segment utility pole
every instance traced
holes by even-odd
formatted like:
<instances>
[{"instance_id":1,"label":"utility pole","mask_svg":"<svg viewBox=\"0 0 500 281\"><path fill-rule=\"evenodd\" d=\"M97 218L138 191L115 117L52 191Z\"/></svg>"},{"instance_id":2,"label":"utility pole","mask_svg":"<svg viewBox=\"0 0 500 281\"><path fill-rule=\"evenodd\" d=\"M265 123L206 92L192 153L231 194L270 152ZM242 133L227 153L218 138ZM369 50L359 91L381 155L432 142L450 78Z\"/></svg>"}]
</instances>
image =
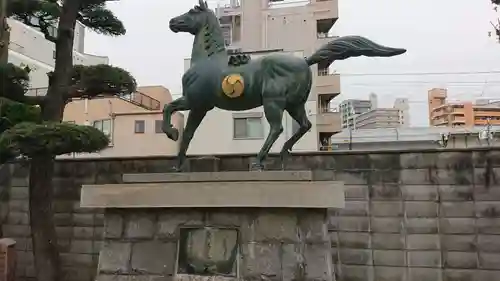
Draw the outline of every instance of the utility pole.
<instances>
[{"instance_id":1,"label":"utility pole","mask_svg":"<svg viewBox=\"0 0 500 281\"><path fill-rule=\"evenodd\" d=\"M478 137L480 142L484 140L487 143L488 147L491 146L491 142L493 141L494 137L493 138L492 126L490 122L491 118L488 117L487 119L487 123L484 129L479 132Z\"/></svg>"},{"instance_id":2,"label":"utility pole","mask_svg":"<svg viewBox=\"0 0 500 281\"><path fill-rule=\"evenodd\" d=\"M352 143L353 141L352 130L353 132L352 127L349 126L349 148L347 149L352 150Z\"/></svg>"},{"instance_id":3,"label":"utility pole","mask_svg":"<svg viewBox=\"0 0 500 281\"><path fill-rule=\"evenodd\" d=\"M490 122L491 118L489 116L487 119L486 134L486 138L488 146L492 145L491 144L492 136L491 128L491 124Z\"/></svg>"},{"instance_id":4,"label":"utility pole","mask_svg":"<svg viewBox=\"0 0 500 281\"><path fill-rule=\"evenodd\" d=\"M7 21L7 4L8 0L0 0L0 64L7 64L8 62L8 54L10 38L10 30Z\"/></svg>"}]
</instances>

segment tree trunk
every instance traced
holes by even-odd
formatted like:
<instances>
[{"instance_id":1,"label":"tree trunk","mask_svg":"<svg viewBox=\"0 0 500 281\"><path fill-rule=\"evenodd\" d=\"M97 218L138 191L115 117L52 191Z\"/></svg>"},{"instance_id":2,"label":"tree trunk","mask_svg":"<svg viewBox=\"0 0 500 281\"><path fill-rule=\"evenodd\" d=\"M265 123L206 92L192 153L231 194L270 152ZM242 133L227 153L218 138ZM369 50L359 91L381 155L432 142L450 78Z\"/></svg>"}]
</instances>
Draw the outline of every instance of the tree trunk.
<instances>
[{"instance_id":1,"label":"tree trunk","mask_svg":"<svg viewBox=\"0 0 500 281\"><path fill-rule=\"evenodd\" d=\"M35 262L35 269L37 276L37 281L61 281L60 258L57 243L57 238L52 210L53 194L52 180L54 168L54 156L41 155L32 158L30 172L30 210L31 234L33 241L33 246ZM78 13L82 0L64 0L61 15L59 19L56 46L56 55L54 72L49 79L49 86L45 101L41 106L42 112L42 117L44 121L58 122L62 121L66 97L69 87L73 65L73 50L74 30Z\"/></svg>"},{"instance_id":2,"label":"tree trunk","mask_svg":"<svg viewBox=\"0 0 500 281\"><path fill-rule=\"evenodd\" d=\"M54 167L53 162L53 158L49 156L40 156L31 159L29 184L29 188L30 198L29 196L31 233L33 244L33 248L37 281L61 281L60 268L60 259L58 249L52 206L53 195L52 180Z\"/></svg>"},{"instance_id":3,"label":"tree trunk","mask_svg":"<svg viewBox=\"0 0 500 281\"><path fill-rule=\"evenodd\" d=\"M10 34L9 27L7 23L7 15L6 11L7 5L7 0L0 0L0 64L4 64L8 63L8 54L10 38Z\"/></svg>"},{"instance_id":4,"label":"tree trunk","mask_svg":"<svg viewBox=\"0 0 500 281\"><path fill-rule=\"evenodd\" d=\"M42 108L42 114L43 120L60 122L62 120L64 109L70 86L70 81L73 68L73 54L74 30L78 13L82 0L66 0L63 5L61 15L59 19L57 34L57 39L55 43L55 64L54 71L49 80L49 85L45 103Z\"/></svg>"}]
</instances>

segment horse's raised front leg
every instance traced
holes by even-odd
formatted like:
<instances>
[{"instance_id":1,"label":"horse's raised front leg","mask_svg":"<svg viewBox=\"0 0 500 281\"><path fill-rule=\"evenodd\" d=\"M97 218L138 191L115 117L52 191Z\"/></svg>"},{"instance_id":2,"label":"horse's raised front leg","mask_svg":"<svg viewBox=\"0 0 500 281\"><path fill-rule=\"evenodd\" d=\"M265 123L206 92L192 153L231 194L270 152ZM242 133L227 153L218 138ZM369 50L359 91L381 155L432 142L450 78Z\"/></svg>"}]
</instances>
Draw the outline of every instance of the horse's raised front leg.
<instances>
[{"instance_id":1,"label":"horse's raised front leg","mask_svg":"<svg viewBox=\"0 0 500 281\"><path fill-rule=\"evenodd\" d=\"M197 129L206 115L207 111L203 110L192 109L188 115L187 122L184 131L182 135L182 139L180 145L178 155L178 164L177 169L178 171L182 170L186 158L186 154L190 143Z\"/></svg>"},{"instance_id":2,"label":"horse's raised front leg","mask_svg":"<svg viewBox=\"0 0 500 281\"><path fill-rule=\"evenodd\" d=\"M171 140L178 141L179 133L178 129L174 128L171 122L171 117L175 112L180 111L190 110L190 107L185 97L181 97L168 104L165 105L163 109L163 119L162 130Z\"/></svg>"},{"instance_id":3,"label":"horse's raised front leg","mask_svg":"<svg viewBox=\"0 0 500 281\"><path fill-rule=\"evenodd\" d=\"M284 144L280 153L280 156L283 164L286 159L289 155L294 145L311 129L312 125L308 118L306 112L305 107L302 103L301 105L286 106L286 110L295 121L299 124L299 128Z\"/></svg>"},{"instance_id":4,"label":"horse's raised front leg","mask_svg":"<svg viewBox=\"0 0 500 281\"><path fill-rule=\"evenodd\" d=\"M276 141L280 135L283 131L282 121L284 109L284 102L269 100L264 99L263 105L264 109L264 113L267 120L270 126L270 130L263 146L257 156L256 161L257 162L252 165L251 169L263 170L264 168L263 162L270 150L272 146Z\"/></svg>"}]
</instances>

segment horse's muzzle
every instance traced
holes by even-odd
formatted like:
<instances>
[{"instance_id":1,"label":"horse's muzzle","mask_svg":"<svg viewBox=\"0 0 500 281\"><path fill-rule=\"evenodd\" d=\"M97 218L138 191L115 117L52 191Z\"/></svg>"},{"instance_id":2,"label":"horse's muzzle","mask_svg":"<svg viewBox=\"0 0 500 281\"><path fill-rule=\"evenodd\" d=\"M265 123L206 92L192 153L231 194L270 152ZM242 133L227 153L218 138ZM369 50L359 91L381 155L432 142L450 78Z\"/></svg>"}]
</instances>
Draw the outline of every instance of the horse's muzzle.
<instances>
[{"instance_id":1,"label":"horse's muzzle","mask_svg":"<svg viewBox=\"0 0 500 281\"><path fill-rule=\"evenodd\" d=\"M174 32L175 33L176 33L180 31L179 26L179 24L183 24L181 23L177 20L173 19L172 18L169 22L169 26L170 30Z\"/></svg>"}]
</instances>

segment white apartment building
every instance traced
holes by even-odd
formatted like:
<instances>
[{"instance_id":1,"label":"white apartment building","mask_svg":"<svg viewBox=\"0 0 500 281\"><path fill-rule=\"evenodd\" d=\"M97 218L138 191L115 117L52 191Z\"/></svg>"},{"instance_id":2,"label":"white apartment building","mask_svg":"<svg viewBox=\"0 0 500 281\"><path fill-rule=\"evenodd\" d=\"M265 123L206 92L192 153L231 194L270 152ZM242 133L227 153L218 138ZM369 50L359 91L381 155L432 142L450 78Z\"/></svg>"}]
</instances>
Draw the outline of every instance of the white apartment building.
<instances>
[{"instance_id":1,"label":"white apartment building","mask_svg":"<svg viewBox=\"0 0 500 281\"><path fill-rule=\"evenodd\" d=\"M409 110L409 101L405 98L398 98L396 99L392 108L379 108L377 95L373 93L370 96L369 100L362 100L350 99L342 101L338 108L341 115L342 127L346 129L365 129L388 128L397 128L408 127L410 123Z\"/></svg>"},{"instance_id":2,"label":"white apartment building","mask_svg":"<svg viewBox=\"0 0 500 281\"><path fill-rule=\"evenodd\" d=\"M28 94L33 95L45 95L48 84L47 73L54 70L55 44L45 39L44 34L38 30L13 19L8 19L8 23L11 29L9 49L9 62L21 67L27 66L31 69L30 76L30 88L32 88ZM97 64L108 64L108 58L104 57L85 54L84 51L85 27L81 24L77 22L75 29L75 37L73 59L74 57L74 64L92 65ZM54 26L51 30L55 35L56 29Z\"/></svg>"},{"instance_id":3,"label":"white apartment building","mask_svg":"<svg viewBox=\"0 0 500 281\"><path fill-rule=\"evenodd\" d=\"M299 1L253 0L231 0L228 4L220 6L216 9L224 32L227 48L239 52L249 53L254 58L274 52L280 52L301 57L307 56L334 37L328 34L338 17L338 0L311 0ZM189 154L202 155L236 153L258 153L270 129L261 107L247 111L234 112L215 109L209 112L195 134L188 151ZM331 108L330 101L340 93L340 77L321 64L311 67L313 74L313 86L306 105L308 116L313 125L311 129L294 147L293 151L316 151L329 148L330 137L341 130L339 113ZM271 152L279 152L285 141L291 137L298 125L285 113L283 120L284 131L271 150ZM185 59L185 70L189 68L191 59ZM243 131L245 136L240 135Z\"/></svg>"}]
</instances>

